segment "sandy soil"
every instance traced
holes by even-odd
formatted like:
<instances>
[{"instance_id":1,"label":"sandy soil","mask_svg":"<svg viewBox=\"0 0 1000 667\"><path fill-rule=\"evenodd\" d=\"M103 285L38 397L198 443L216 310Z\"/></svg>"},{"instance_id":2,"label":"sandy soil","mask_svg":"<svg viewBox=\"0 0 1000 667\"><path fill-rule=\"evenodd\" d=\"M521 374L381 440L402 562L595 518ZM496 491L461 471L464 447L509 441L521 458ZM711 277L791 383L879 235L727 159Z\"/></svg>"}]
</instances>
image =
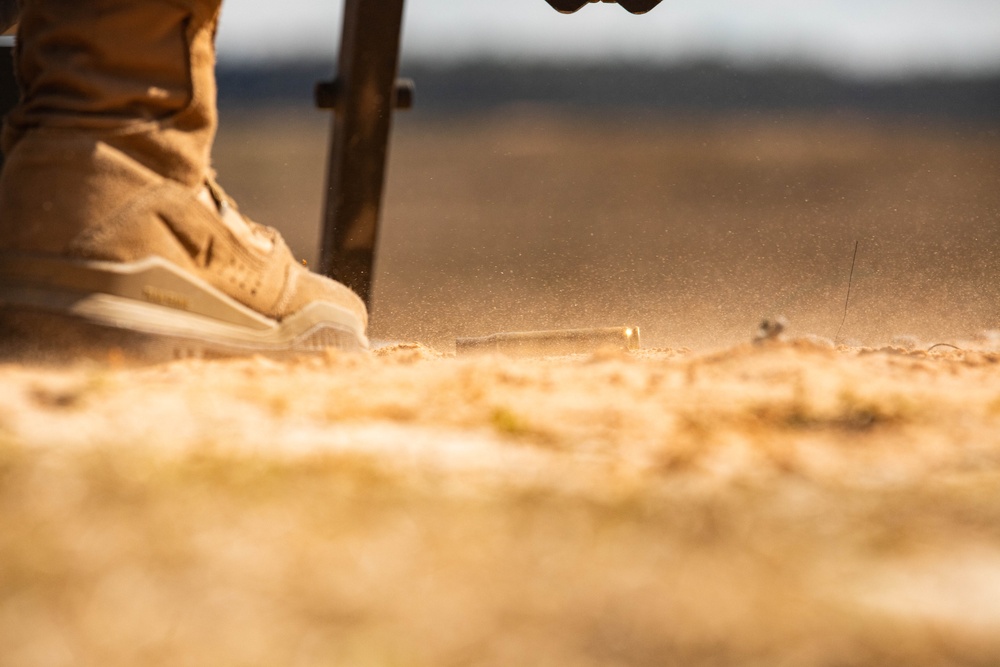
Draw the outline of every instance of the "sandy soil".
<instances>
[{"instance_id":1,"label":"sandy soil","mask_svg":"<svg viewBox=\"0 0 1000 667\"><path fill-rule=\"evenodd\" d=\"M792 340L699 353L664 350L528 360L450 357L416 345L386 348L369 358L336 354L294 361L190 361L139 369L102 364L68 369L0 367L0 665L666 665L992 665L1000 659L1000 351L834 349L820 341Z\"/></svg>"},{"instance_id":2,"label":"sandy soil","mask_svg":"<svg viewBox=\"0 0 1000 667\"><path fill-rule=\"evenodd\" d=\"M0 364L0 666L502 665L983 666L1000 664L1000 342L997 331L1000 139L994 129L890 123L848 118L585 119L515 109L486 119L401 121L394 153L372 328L375 338L423 342L387 346L368 357L337 354L294 360L186 361L137 369L107 360L61 369ZM216 159L225 183L255 217L281 227L301 255L310 257L317 233L325 120L281 115L229 119ZM646 350L529 360L453 356L453 338L502 330L627 324L642 325ZM752 344L749 339L762 315L787 315L790 339ZM854 295L839 347L835 347L855 239L861 241Z\"/></svg>"}]
</instances>

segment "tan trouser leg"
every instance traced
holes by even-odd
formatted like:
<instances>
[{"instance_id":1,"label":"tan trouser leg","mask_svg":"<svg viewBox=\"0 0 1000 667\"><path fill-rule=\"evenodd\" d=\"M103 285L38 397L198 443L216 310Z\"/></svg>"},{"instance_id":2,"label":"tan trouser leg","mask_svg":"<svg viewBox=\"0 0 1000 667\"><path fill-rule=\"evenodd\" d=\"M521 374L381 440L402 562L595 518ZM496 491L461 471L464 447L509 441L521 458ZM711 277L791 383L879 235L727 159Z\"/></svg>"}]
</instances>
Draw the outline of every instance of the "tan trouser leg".
<instances>
[{"instance_id":1,"label":"tan trouser leg","mask_svg":"<svg viewBox=\"0 0 1000 667\"><path fill-rule=\"evenodd\" d=\"M38 128L84 130L162 176L198 188L208 177L211 146L217 124L214 37L221 0L23 0L18 44L17 71L23 90L23 101L10 116L4 136L4 152L11 153L26 133Z\"/></svg>"},{"instance_id":2,"label":"tan trouser leg","mask_svg":"<svg viewBox=\"0 0 1000 667\"><path fill-rule=\"evenodd\" d=\"M217 123L214 66L214 36L221 0L23 0L15 67L23 90L21 102L8 117L2 138L7 159L0 183L0 249L125 261L150 253L172 258L177 243L159 237L155 213L138 213L150 197L161 197L161 179L200 193L211 176L210 154ZM109 230L116 225L122 232L109 239Z\"/></svg>"}]
</instances>

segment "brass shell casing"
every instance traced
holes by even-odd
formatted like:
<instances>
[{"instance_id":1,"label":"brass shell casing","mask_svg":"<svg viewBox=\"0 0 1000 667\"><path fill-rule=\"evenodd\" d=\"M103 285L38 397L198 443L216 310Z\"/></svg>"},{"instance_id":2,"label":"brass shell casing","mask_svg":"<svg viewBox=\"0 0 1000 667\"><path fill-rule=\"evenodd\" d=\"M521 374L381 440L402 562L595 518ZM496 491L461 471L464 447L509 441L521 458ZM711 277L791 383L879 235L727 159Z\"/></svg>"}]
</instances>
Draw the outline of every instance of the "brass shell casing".
<instances>
[{"instance_id":1,"label":"brass shell casing","mask_svg":"<svg viewBox=\"0 0 1000 667\"><path fill-rule=\"evenodd\" d=\"M456 354L463 355L480 353L500 353L512 356L552 356L592 352L604 348L615 348L627 351L637 350L640 346L640 327L618 327L528 332L508 332L473 338L460 338L456 340Z\"/></svg>"}]
</instances>

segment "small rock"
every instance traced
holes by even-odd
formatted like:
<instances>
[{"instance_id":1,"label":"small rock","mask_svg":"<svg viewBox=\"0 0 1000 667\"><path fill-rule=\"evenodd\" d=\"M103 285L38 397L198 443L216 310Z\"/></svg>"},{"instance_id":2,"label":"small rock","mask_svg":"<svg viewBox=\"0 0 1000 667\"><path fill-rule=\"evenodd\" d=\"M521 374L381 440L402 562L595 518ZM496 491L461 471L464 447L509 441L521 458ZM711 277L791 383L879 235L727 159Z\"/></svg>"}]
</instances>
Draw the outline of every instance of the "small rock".
<instances>
[{"instance_id":1,"label":"small rock","mask_svg":"<svg viewBox=\"0 0 1000 667\"><path fill-rule=\"evenodd\" d=\"M778 340L789 324L784 317L779 316L774 318L767 318L762 321L753 339L753 343L760 343L766 341Z\"/></svg>"}]
</instances>

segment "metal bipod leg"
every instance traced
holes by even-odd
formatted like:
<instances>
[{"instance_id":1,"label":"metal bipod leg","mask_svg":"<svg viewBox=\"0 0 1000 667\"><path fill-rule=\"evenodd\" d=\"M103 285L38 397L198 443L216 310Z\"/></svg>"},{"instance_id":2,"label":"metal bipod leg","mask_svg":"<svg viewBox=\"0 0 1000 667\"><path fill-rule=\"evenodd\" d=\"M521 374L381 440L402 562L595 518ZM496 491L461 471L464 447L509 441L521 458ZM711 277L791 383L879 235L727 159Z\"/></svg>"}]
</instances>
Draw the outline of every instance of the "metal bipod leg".
<instances>
[{"instance_id":1,"label":"metal bipod leg","mask_svg":"<svg viewBox=\"0 0 1000 667\"><path fill-rule=\"evenodd\" d=\"M412 106L412 83L396 81L405 0L346 0L337 79L316 85L317 107L335 110L328 169L325 210L320 255L320 272L351 287L370 307L373 271L393 109Z\"/></svg>"}]
</instances>

